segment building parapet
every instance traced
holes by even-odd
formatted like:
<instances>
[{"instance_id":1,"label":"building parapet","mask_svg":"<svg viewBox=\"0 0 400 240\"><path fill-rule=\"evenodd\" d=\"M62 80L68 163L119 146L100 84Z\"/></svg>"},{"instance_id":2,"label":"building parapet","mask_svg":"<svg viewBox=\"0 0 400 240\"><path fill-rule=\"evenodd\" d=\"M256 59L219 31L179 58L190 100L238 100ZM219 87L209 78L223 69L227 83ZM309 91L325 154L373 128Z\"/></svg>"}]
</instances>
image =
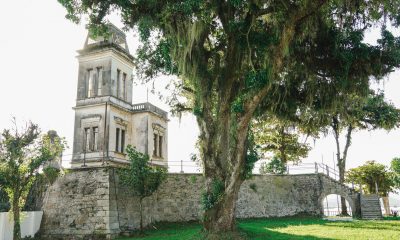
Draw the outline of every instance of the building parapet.
<instances>
[{"instance_id":1,"label":"building parapet","mask_svg":"<svg viewBox=\"0 0 400 240\"><path fill-rule=\"evenodd\" d=\"M157 114L155 115L160 115L162 118L167 119L168 119L168 113L165 111L155 106L148 102L144 102L146 103L141 103L132 105L132 111L135 112L151 112Z\"/></svg>"},{"instance_id":2,"label":"building parapet","mask_svg":"<svg viewBox=\"0 0 400 240\"><path fill-rule=\"evenodd\" d=\"M77 108L89 105L91 106L97 104L103 104L107 102L123 108L130 111L135 113L138 112L150 112L160 116L165 119L168 120L168 113L165 111L159 108L148 102L136 104L131 104L127 102L117 98L113 96L96 96L96 97L81 99L77 99L75 108Z\"/></svg>"}]
</instances>

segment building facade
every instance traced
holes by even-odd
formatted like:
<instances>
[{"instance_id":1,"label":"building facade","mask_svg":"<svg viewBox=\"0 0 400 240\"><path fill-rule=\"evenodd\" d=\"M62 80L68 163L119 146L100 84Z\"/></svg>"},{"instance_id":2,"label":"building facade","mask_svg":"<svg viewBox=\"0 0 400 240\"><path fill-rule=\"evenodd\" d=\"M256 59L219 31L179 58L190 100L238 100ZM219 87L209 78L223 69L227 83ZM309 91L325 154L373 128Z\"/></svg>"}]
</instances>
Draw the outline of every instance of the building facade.
<instances>
[{"instance_id":1,"label":"building facade","mask_svg":"<svg viewBox=\"0 0 400 240\"><path fill-rule=\"evenodd\" d=\"M78 51L79 68L76 106L74 107L75 117L72 168L91 167L112 165L114 166L128 163L128 158L126 154L126 146L131 145L141 152L149 155L152 164L167 167L168 157L167 147L168 141L168 116L166 112L148 102L137 104L132 104L133 94L132 96L133 77L135 66L133 62L134 58L129 52L125 34L113 25L109 25L109 32L106 37L91 38L88 33L83 49Z\"/></svg>"}]
</instances>

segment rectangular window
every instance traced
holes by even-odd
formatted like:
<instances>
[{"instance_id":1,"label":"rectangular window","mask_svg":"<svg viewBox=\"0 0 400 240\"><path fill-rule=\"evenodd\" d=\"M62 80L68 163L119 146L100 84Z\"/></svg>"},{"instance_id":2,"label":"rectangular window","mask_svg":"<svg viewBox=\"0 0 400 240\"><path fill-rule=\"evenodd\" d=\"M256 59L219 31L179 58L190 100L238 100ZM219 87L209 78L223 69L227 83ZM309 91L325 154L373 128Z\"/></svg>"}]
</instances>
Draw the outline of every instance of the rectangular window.
<instances>
[{"instance_id":1,"label":"rectangular window","mask_svg":"<svg viewBox=\"0 0 400 240\"><path fill-rule=\"evenodd\" d=\"M158 143L157 145L158 141L158 135L156 134L154 134L153 139L154 144L153 149L153 156L157 156L157 149L158 147L157 148Z\"/></svg>"},{"instance_id":2,"label":"rectangular window","mask_svg":"<svg viewBox=\"0 0 400 240\"><path fill-rule=\"evenodd\" d=\"M117 97L120 97L120 76L121 78L120 74L121 76L121 72L118 68L117 71L117 94L116 92Z\"/></svg>"},{"instance_id":3,"label":"rectangular window","mask_svg":"<svg viewBox=\"0 0 400 240\"><path fill-rule=\"evenodd\" d=\"M87 93L87 97L93 97L94 95L94 87L95 89L94 82L93 73L93 69L88 69L87 73L88 75L88 80L87 85L88 83Z\"/></svg>"},{"instance_id":4,"label":"rectangular window","mask_svg":"<svg viewBox=\"0 0 400 240\"><path fill-rule=\"evenodd\" d=\"M93 134L93 151L97 151L98 149L98 136L99 132L98 131L98 127L94 127L92 128Z\"/></svg>"},{"instance_id":5,"label":"rectangular window","mask_svg":"<svg viewBox=\"0 0 400 240\"><path fill-rule=\"evenodd\" d=\"M159 138L159 157L162 157L162 150L163 140L163 136L160 135Z\"/></svg>"},{"instance_id":6,"label":"rectangular window","mask_svg":"<svg viewBox=\"0 0 400 240\"><path fill-rule=\"evenodd\" d=\"M122 130L121 128L121 151L119 152L124 153L125 141L125 130Z\"/></svg>"},{"instance_id":7,"label":"rectangular window","mask_svg":"<svg viewBox=\"0 0 400 240\"><path fill-rule=\"evenodd\" d=\"M86 152L90 151L90 128L85 128L84 131L84 152Z\"/></svg>"},{"instance_id":8,"label":"rectangular window","mask_svg":"<svg viewBox=\"0 0 400 240\"><path fill-rule=\"evenodd\" d=\"M123 73L122 89L122 95L121 95L123 98L123 100L126 100L126 80L127 74L125 73Z\"/></svg>"},{"instance_id":9,"label":"rectangular window","mask_svg":"<svg viewBox=\"0 0 400 240\"><path fill-rule=\"evenodd\" d=\"M119 141L120 129L118 128L116 128L116 136L115 151L118 152L119 150Z\"/></svg>"},{"instance_id":10,"label":"rectangular window","mask_svg":"<svg viewBox=\"0 0 400 240\"><path fill-rule=\"evenodd\" d=\"M102 72L102 67L97 67L97 88L98 86L97 91L97 95L100 95L98 96L102 95L102 87L103 83Z\"/></svg>"}]
</instances>

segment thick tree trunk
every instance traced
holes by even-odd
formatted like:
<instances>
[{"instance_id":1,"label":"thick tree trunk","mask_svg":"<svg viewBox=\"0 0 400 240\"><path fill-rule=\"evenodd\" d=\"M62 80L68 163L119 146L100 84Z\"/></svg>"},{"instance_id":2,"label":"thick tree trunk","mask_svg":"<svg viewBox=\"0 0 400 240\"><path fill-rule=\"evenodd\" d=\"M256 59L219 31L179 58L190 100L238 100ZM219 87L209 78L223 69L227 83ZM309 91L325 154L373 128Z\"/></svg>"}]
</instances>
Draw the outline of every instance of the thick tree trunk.
<instances>
[{"instance_id":1,"label":"thick tree trunk","mask_svg":"<svg viewBox=\"0 0 400 240\"><path fill-rule=\"evenodd\" d=\"M249 123L239 124L233 123L229 113L220 117L216 126L200 119L199 124L201 133L200 138L201 153L204 166L204 172L206 180L206 192L203 198L203 204L205 209L203 221L204 229L211 235L218 235L222 233L233 232L236 230L235 212L236 208L236 203L240 187L244 180L245 158L246 160L248 129Z\"/></svg>"},{"instance_id":2,"label":"thick tree trunk","mask_svg":"<svg viewBox=\"0 0 400 240\"><path fill-rule=\"evenodd\" d=\"M236 203L240 186L243 181L239 180L235 182L235 188L229 191L225 191L223 197L216 205L209 209L205 211L204 218L204 227L207 231L212 233L231 232L236 231L236 221L235 217Z\"/></svg>"},{"instance_id":3,"label":"thick tree trunk","mask_svg":"<svg viewBox=\"0 0 400 240\"><path fill-rule=\"evenodd\" d=\"M19 201L19 197L17 193L14 193L12 210L13 212L14 227L13 232L13 239L16 240L20 240L21 238L20 219L20 210Z\"/></svg>"}]
</instances>

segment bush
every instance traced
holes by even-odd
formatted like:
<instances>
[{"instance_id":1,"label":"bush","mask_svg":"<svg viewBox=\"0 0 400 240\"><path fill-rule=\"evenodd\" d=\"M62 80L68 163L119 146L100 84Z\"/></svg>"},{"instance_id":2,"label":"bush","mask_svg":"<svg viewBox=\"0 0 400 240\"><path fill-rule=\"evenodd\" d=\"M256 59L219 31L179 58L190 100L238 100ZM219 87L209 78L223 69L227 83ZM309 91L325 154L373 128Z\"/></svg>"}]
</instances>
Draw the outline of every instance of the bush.
<instances>
[{"instance_id":1,"label":"bush","mask_svg":"<svg viewBox=\"0 0 400 240\"><path fill-rule=\"evenodd\" d=\"M0 212L8 212L10 209L10 205L9 198L7 194L4 190L0 189Z\"/></svg>"},{"instance_id":2,"label":"bush","mask_svg":"<svg viewBox=\"0 0 400 240\"><path fill-rule=\"evenodd\" d=\"M54 183L56 179L57 179L60 174L60 170L56 168L50 166L43 168L43 172L46 178L50 184Z\"/></svg>"},{"instance_id":3,"label":"bush","mask_svg":"<svg viewBox=\"0 0 400 240\"><path fill-rule=\"evenodd\" d=\"M269 173L270 174L282 174L286 173L286 164L281 161L281 159L275 156L269 162L265 163L262 164L260 168L260 173L265 174Z\"/></svg>"}]
</instances>

